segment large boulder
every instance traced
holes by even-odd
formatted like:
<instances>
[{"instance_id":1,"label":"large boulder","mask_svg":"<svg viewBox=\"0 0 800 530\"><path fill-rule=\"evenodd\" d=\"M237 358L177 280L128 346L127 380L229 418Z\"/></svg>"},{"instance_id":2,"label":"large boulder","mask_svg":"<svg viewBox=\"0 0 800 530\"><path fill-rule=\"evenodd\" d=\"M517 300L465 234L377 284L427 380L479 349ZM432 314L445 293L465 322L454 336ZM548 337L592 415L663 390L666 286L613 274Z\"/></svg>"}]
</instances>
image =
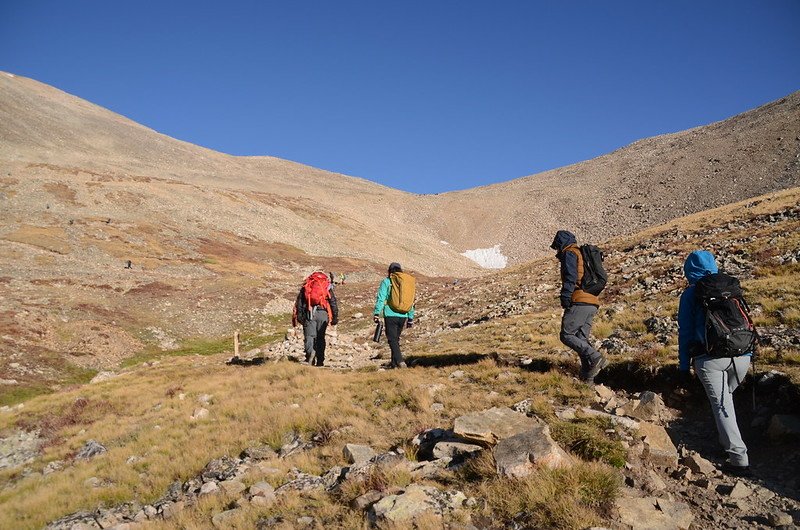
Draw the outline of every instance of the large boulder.
<instances>
[{"instance_id":1,"label":"large boulder","mask_svg":"<svg viewBox=\"0 0 800 530\"><path fill-rule=\"evenodd\" d=\"M686 504L653 497L637 498L623 497L616 501L620 522L627 527L636 530L688 530L692 523L694 518L690 508Z\"/></svg>"},{"instance_id":2,"label":"large boulder","mask_svg":"<svg viewBox=\"0 0 800 530\"><path fill-rule=\"evenodd\" d=\"M416 518L422 515L442 516L457 509L461 508L466 500L466 496L462 493L457 491L442 491L430 486L425 486L417 484L412 484L399 494L386 496L372 506L371 515L374 521L378 523L400 524L412 522Z\"/></svg>"},{"instance_id":3,"label":"large boulder","mask_svg":"<svg viewBox=\"0 0 800 530\"><path fill-rule=\"evenodd\" d=\"M529 430L499 441L493 452L498 474L513 478L521 478L530 475L536 467L541 466L549 468L567 467L573 464L572 458L559 446L551 439L548 425L540 424Z\"/></svg>"},{"instance_id":4,"label":"large boulder","mask_svg":"<svg viewBox=\"0 0 800 530\"><path fill-rule=\"evenodd\" d=\"M498 441L532 429L539 424L538 420L504 407L495 407L490 409L461 416L455 420L453 432L457 435L468 440L484 445L495 445Z\"/></svg>"},{"instance_id":5,"label":"large boulder","mask_svg":"<svg viewBox=\"0 0 800 530\"><path fill-rule=\"evenodd\" d=\"M661 426L643 421L639 425L638 435L644 443L644 449L642 457L654 464L666 467L673 467L677 466L678 460L678 451L665 429Z\"/></svg>"}]
</instances>

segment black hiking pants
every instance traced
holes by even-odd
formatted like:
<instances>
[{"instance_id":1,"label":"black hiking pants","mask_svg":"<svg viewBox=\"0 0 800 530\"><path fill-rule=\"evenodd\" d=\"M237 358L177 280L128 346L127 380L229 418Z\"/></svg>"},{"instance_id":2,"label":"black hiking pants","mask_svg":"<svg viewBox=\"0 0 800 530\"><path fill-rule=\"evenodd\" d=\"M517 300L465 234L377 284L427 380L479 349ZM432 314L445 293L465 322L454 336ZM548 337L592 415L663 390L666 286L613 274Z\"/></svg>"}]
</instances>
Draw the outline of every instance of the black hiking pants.
<instances>
[{"instance_id":1,"label":"black hiking pants","mask_svg":"<svg viewBox=\"0 0 800 530\"><path fill-rule=\"evenodd\" d=\"M303 327L305 342L304 346L306 362L320 366L324 366L326 344L325 335L328 324L328 312L323 308L314 308L312 318L307 320L303 323Z\"/></svg>"},{"instance_id":2,"label":"black hiking pants","mask_svg":"<svg viewBox=\"0 0 800 530\"><path fill-rule=\"evenodd\" d=\"M390 366L397 368L403 360L399 342L402 331L406 327L407 318L403 317L384 316L385 326L385 331L391 352L391 359Z\"/></svg>"}]
</instances>

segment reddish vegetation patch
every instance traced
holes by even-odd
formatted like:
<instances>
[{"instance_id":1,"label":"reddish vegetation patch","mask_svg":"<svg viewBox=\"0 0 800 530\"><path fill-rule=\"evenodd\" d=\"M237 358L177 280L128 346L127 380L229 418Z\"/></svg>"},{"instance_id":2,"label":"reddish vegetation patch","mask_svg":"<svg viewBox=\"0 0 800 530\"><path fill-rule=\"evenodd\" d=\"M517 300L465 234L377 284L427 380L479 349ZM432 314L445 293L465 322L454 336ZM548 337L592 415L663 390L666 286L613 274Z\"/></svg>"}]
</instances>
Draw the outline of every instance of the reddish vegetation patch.
<instances>
[{"instance_id":1,"label":"reddish vegetation patch","mask_svg":"<svg viewBox=\"0 0 800 530\"><path fill-rule=\"evenodd\" d=\"M77 192L65 184L61 183L46 183L42 186L44 190L52 195L57 199L72 205L78 205L76 200L77 196Z\"/></svg>"},{"instance_id":2,"label":"reddish vegetation patch","mask_svg":"<svg viewBox=\"0 0 800 530\"><path fill-rule=\"evenodd\" d=\"M84 398L78 398L72 404L62 408L61 410L38 417L31 417L27 416L19 419L16 426L23 430L28 431L40 430L40 437L46 439L42 447L57 445L61 442L60 432L66 428L79 425L89 425L100 418L116 411L111 403L103 400L91 400Z\"/></svg>"},{"instance_id":3,"label":"reddish vegetation patch","mask_svg":"<svg viewBox=\"0 0 800 530\"><path fill-rule=\"evenodd\" d=\"M105 194L106 198L117 206L122 207L135 207L141 205L143 201L143 195L125 191L114 191Z\"/></svg>"},{"instance_id":4,"label":"reddish vegetation patch","mask_svg":"<svg viewBox=\"0 0 800 530\"><path fill-rule=\"evenodd\" d=\"M69 278L57 278L53 279L33 279L29 282L34 285L50 286L53 285L75 285L76 283L75 281Z\"/></svg>"},{"instance_id":5,"label":"reddish vegetation patch","mask_svg":"<svg viewBox=\"0 0 800 530\"><path fill-rule=\"evenodd\" d=\"M7 284L11 282L12 278L10 277L9 277L4 276L0 277L0 283L2 283Z\"/></svg>"},{"instance_id":6,"label":"reddish vegetation patch","mask_svg":"<svg viewBox=\"0 0 800 530\"><path fill-rule=\"evenodd\" d=\"M120 313L115 310L110 309L102 307L97 305L86 303L78 303L74 308L91 314L97 316L103 317L109 320L120 318Z\"/></svg>"},{"instance_id":7,"label":"reddish vegetation patch","mask_svg":"<svg viewBox=\"0 0 800 530\"><path fill-rule=\"evenodd\" d=\"M132 289L127 292L127 294L138 295L167 296L171 293L176 292L180 290L161 282L156 281Z\"/></svg>"}]
</instances>

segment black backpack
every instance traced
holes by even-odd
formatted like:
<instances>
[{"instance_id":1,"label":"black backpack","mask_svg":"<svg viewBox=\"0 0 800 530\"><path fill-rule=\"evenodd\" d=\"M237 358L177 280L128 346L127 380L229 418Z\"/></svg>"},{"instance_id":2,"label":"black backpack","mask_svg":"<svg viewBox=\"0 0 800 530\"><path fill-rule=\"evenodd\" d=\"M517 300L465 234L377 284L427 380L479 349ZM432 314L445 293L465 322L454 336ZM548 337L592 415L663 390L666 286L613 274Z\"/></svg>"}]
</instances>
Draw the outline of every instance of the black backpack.
<instances>
[{"instance_id":1,"label":"black backpack","mask_svg":"<svg viewBox=\"0 0 800 530\"><path fill-rule=\"evenodd\" d=\"M715 273L704 277L696 284L695 295L696 299L704 309L706 315L705 322L706 354L715 358L735 357L750 353L755 353L758 335L749 313L749 308L744 300L743 293L738 279L724 273Z\"/></svg>"},{"instance_id":2,"label":"black backpack","mask_svg":"<svg viewBox=\"0 0 800 530\"><path fill-rule=\"evenodd\" d=\"M580 287L583 291L596 296L600 294L607 284L608 276L603 266L604 254L598 247L589 244L585 244L580 247L581 254L583 259L584 269Z\"/></svg>"}]
</instances>

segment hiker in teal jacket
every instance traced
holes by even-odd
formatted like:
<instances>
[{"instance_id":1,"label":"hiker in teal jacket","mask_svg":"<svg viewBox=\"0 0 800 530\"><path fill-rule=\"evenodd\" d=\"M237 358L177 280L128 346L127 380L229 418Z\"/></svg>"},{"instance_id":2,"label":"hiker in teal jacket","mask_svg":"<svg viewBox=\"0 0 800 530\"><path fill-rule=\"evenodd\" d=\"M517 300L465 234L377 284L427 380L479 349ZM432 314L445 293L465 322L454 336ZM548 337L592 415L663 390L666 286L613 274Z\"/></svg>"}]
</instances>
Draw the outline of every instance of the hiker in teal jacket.
<instances>
[{"instance_id":1,"label":"hiker in teal jacket","mask_svg":"<svg viewBox=\"0 0 800 530\"><path fill-rule=\"evenodd\" d=\"M383 316L386 335L391 351L391 357L390 368L398 368L404 365L399 343L400 335L405 327L412 327L415 310L413 305L407 313L400 313L393 310L387 303L391 290L391 281L389 277L393 272L403 272L400 263L392 263L389 267L387 277L383 279L378 289L373 314L374 321L378 322L381 316Z\"/></svg>"}]
</instances>

